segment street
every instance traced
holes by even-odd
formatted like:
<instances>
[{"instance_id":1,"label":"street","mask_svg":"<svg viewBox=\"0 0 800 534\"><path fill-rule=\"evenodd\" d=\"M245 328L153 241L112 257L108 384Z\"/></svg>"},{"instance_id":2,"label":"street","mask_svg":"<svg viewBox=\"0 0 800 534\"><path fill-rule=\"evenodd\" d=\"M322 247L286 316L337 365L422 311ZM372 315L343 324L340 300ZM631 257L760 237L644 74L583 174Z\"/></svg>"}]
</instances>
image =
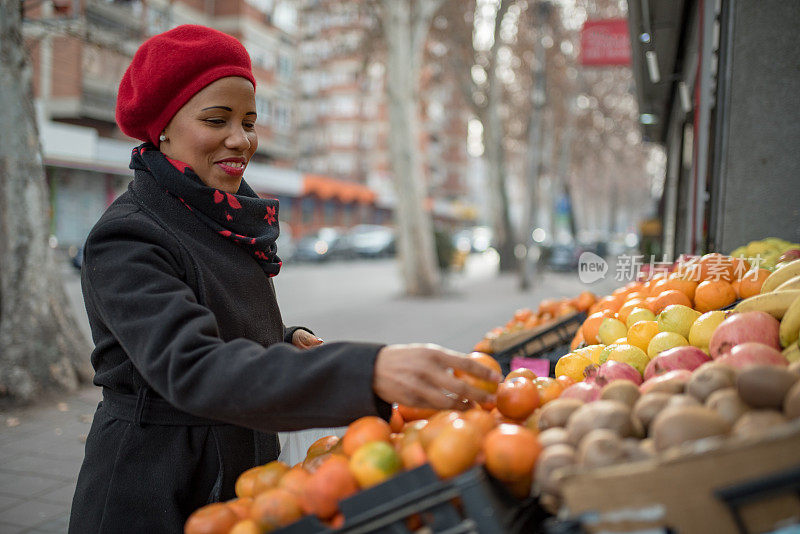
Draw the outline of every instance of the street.
<instances>
[{"instance_id":1,"label":"street","mask_svg":"<svg viewBox=\"0 0 800 534\"><path fill-rule=\"evenodd\" d=\"M338 262L319 264L288 263L274 280L285 323L306 325L327 342L338 340L374 341L387 343L432 342L461 351L468 351L490 329L506 323L517 308L536 307L543 298L573 296L585 289L604 295L619 284L611 278L586 287L578 279L577 273L545 273L538 276L531 291L519 292L516 274L498 276L496 257L492 253L470 256L463 272L449 274L443 294L435 298L411 298L403 296L398 264L393 260ZM97 387L85 386L76 393L56 395L30 407L0 410L0 533L38 533L66 531L71 500L77 475L83 456L84 443L100 393ZM62 269L65 288L82 329L88 333L78 271L65 263Z\"/></svg>"}]
</instances>

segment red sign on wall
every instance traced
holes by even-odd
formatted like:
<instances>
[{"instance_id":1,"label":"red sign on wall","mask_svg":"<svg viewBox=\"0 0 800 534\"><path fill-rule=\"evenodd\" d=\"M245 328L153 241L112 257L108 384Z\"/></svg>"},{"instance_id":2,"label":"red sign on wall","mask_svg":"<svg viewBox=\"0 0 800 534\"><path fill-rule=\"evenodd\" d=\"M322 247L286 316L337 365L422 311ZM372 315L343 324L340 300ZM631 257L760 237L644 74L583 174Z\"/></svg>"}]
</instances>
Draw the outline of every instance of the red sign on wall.
<instances>
[{"instance_id":1,"label":"red sign on wall","mask_svg":"<svg viewBox=\"0 0 800 534\"><path fill-rule=\"evenodd\" d=\"M586 21L581 32L581 64L585 66L626 66L631 64L631 52L630 37L628 32L627 19L607 19Z\"/></svg>"}]
</instances>

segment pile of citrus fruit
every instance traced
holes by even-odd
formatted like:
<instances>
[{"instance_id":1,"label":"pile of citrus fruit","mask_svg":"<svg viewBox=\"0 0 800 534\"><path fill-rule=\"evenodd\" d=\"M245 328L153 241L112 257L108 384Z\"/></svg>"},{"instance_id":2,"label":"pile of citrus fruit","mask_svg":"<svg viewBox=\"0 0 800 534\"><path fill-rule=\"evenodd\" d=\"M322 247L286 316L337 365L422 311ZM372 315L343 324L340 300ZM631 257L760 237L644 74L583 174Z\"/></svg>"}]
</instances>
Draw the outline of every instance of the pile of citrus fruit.
<instances>
[{"instance_id":1,"label":"pile of citrus fruit","mask_svg":"<svg viewBox=\"0 0 800 534\"><path fill-rule=\"evenodd\" d=\"M474 346L473 350L489 354L493 353L493 341L502 336L546 326L560 318L578 312L586 312L597 302L597 298L592 292L584 291L574 298L546 299L541 301L535 312L530 308L523 308L515 311L510 320L503 327L497 327L486 333L482 339Z\"/></svg>"},{"instance_id":2,"label":"pile of citrus fruit","mask_svg":"<svg viewBox=\"0 0 800 534\"><path fill-rule=\"evenodd\" d=\"M339 509L339 501L367 488L386 481L402 471L414 469L426 463L444 480L483 464L489 474L504 484L512 495L523 499L531 494L536 462L542 447L538 439L538 428L533 414L541 407L558 398L574 381L565 376L557 378L537 377L531 370L521 369L509 373L499 385L481 381L470 375L460 375L461 379L496 393L496 403L472 407L464 411L439 411L394 405L390 422L374 416L363 417L350 424L342 438L331 436L320 439L309 448L305 460L293 467L277 461L250 469L239 476L235 488L237 497L231 501L207 505L192 514L185 525L185 534L264 534L289 524L311 513L332 528L340 527L346 521ZM498 372L501 366L490 355L476 352L467 356Z\"/></svg>"}]
</instances>

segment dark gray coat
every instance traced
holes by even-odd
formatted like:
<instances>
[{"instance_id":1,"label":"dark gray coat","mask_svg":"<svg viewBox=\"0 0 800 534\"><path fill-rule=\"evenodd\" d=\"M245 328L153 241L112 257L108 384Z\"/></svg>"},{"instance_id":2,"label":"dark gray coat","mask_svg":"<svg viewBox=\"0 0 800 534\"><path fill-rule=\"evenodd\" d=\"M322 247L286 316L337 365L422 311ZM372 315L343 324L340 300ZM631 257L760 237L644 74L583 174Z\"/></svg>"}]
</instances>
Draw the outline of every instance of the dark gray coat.
<instances>
[{"instance_id":1,"label":"dark gray coat","mask_svg":"<svg viewBox=\"0 0 800 534\"><path fill-rule=\"evenodd\" d=\"M247 468L276 459L279 452L274 432L344 425L363 415L380 415L387 419L391 408L372 392L373 367L380 344L330 343L304 352L286 343L294 329L284 328L272 283L256 262L236 245L211 231L188 209L158 186L151 175L138 171L128 190L111 205L90 233L83 251L82 286L94 342L95 384L104 388L104 400L98 407L86 445L86 453L73 502L69 532L180 532L189 513L210 501L233 499L235 478Z\"/></svg>"}]
</instances>

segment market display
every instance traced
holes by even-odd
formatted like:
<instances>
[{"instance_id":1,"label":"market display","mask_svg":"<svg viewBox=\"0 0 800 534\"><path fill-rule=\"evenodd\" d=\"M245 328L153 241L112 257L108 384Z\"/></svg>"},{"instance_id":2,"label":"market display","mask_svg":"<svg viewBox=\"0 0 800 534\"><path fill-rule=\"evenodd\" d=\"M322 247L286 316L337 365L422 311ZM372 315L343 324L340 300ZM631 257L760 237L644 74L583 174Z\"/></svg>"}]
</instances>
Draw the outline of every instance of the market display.
<instances>
[{"instance_id":1,"label":"market display","mask_svg":"<svg viewBox=\"0 0 800 534\"><path fill-rule=\"evenodd\" d=\"M545 301L535 310L518 310L506 326L493 331L476 346L488 349L493 337L530 330L577 311L588 314L550 376L540 376L526 368L512 370L498 386L459 372L459 379L496 394L496 403L462 411L437 411L394 405L390 422L368 416L351 423L342 439L332 436L320 439L309 448L305 460L294 467L276 461L250 469L238 477L235 500L207 505L193 513L185 525L186 534L260 534L278 530L306 516L315 516L328 530L348 525L339 503L363 490L390 483L400 474L429 466L442 481L480 467L507 491L507 499L519 503L531 498L555 515L575 491L574 478L610 466L659 459L700 440L710 440L709 451L719 450L717 443L745 443L768 438L774 430L800 431L800 259L785 258L772 270L753 266L746 258L712 254L697 258L683 258L665 271L628 284L601 298L586 292L573 299ZM469 357L499 372L500 364L487 353L475 351ZM422 526L418 515L404 518L410 531Z\"/></svg>"}]
</instances>

